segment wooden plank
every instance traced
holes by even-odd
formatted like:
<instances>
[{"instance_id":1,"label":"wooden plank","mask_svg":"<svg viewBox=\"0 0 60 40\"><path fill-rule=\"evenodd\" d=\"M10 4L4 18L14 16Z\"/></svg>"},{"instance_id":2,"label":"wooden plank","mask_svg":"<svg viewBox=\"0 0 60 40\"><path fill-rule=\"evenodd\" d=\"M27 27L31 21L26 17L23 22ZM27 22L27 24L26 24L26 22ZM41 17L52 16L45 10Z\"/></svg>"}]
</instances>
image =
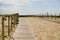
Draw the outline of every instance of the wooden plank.
<instances>
[{"instance_id":1,"label":"wooden plank","mask_svg":"<svg viewBox=\"0 0 60 40\"><path fill-rule=\"evenodd\" d=\"M20 18L21 22L20 20L19 23L17 27L13 36L15 40L35 40L34 34L32 32L31 28L27 22L26 20L21 20ZM21 25L21 23L22 23L22 24ZM23 26L24 25L26 26Z\"/></svg>"}]
</instances>

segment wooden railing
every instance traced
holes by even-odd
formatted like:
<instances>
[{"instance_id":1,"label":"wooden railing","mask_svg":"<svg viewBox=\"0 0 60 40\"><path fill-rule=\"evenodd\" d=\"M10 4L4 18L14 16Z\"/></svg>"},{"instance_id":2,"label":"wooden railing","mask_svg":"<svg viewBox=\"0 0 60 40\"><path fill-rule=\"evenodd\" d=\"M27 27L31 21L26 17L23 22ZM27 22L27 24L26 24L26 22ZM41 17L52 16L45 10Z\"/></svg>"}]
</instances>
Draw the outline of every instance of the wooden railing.
<instances>
[{"instance_id":1,"label":"wooden railing","mask_svg":"<svg viewBox=\"0 0 60 40\"><path fill-rule=\"evenodd\" d=\"M18 18L19 16L17 12L16 14L6 15L2 15L2 33L1 37L2 35L2 40L9 40L14 39L12 35L13 35L15 29L18 23ZM7 34L5 36L5 30L6 32L5 28L5 24L7 24ZM9 22L5 23L6 19L8 21Z\"/></svg>"}]
</instances>

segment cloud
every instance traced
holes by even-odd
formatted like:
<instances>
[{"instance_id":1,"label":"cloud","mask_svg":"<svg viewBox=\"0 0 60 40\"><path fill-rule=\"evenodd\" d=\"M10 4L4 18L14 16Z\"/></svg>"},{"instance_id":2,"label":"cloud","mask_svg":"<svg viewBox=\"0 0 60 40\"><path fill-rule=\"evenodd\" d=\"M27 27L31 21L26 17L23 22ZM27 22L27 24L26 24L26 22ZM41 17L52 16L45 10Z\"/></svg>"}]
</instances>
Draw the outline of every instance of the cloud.
<instances>
[{"instance_id":1,"label":"cloud","mask_svg":"<svg viewBox=\"0 0 60 40\"><path fill-rule=\"evenodd\" d=\"M24 14L25 12L26 14L30 14L31 13L32 14L32 13L38 13L38 12L47 12L47 10L50 11L50 9L52 9L52 7L57 8L57 6L60 8L59 3L56 2L59 2L57 0L54 1L54 0L0 0L0 12L2 12L2 13L14 13L14 12L19 12L19 13ZM48 8L51 8L48 10ZM43 8L41 9L41 8ZM45 10L45 9L47 9ZM58 9L57 10L58 10ZM57 12L57 11L56 11Z\"/></svg>"},{"instance_id":2,"label":"cloud","mask_svg":"<svg viewBox=\"0 0 60 40\"><path fill-rule=\"evenodd\" d=\"M15 12L17 11L17 13L19 9L25 10L23 9L24 5L28 5L29 4L33 2L31 1L38 1L36 0L0 0L0 11L3 11L3 13L7 12L8 14L10 11ZM1 8L1 6L2 6L2 7Z\"/></svg>"},{"instance_id":3,"label":"cloud","mask_svg":"<svg viewBox=\"0 0 60 40\"><path fill-rule=\"evenodd\" d=\"M10 13L11 12L12 13L16 8L16 4L15 6L16 2L13 0L1 0L0 3L0 11L2 11L2 13Z\"/></svg>"}]
</instances>

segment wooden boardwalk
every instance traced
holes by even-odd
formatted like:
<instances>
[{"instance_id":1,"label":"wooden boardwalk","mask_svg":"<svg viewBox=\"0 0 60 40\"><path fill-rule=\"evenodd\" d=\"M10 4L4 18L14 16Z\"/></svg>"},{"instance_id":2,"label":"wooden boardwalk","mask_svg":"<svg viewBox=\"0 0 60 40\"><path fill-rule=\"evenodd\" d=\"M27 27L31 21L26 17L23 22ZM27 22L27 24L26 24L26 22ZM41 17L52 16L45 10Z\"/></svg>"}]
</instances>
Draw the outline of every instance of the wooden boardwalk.
<instances>
[{"instance_id":1,"label":"wooden boardwalk","mask_svg":"<svg viewBox=\"0 0 60 40\"><path fill-rule=\"evenodd\" d=\"M35 40L35 38L32 30L29 24L25 19L21 18L19 19L19 23L17 27L13 36L14 38L14 40Z\"/></svg>"}]
</instances>

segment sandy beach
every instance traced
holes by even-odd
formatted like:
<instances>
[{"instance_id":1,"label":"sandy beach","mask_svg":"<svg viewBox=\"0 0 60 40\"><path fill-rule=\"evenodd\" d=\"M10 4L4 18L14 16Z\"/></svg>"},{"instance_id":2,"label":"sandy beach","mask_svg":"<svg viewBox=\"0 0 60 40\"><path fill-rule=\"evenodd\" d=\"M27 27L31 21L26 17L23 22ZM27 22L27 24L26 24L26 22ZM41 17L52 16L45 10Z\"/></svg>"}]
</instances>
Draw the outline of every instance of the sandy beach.
<instances>
[{"instance_id":1,"label":"sandy beach","mask_svg":"<svg viewBox=\"0 0 60 40\"><path fill-rule=\"evenodd\" d=\"M52 22L54 19L52 20L50 19L50 21L48 21L48 19L44 19L39 17L21 17L19 18L19 21L21 21L22 23L20 23L21 25L24 24L24 22L25 22L29 24L29 27L31 27L31 29L33 31L33 33L36 39L36 40L60 40L60 24L55 22ZM1 28L3 27L1 26L1 21L0 21L0 35L1 35L1 31L3 30ZM5 30L7 30L7 28L5 27ZM7 21L4 22L7 23ZM21 21L22 19L23 21ZM6 24L5 24L6 27ZM1 39L1 36L0 39ZM1 20L1 19L0 19ZM26 24L27 25L27 24ZM7 31L6 31L7 32Z\"/></svg>"},{"instance_id":2,"label":"sandy beach","mask_svg":"<svg viewBox=\"0 0 60 40\"><path fill-rule=\"evenodd\" d=\"M25 22L27 22L31 25L30 26L32 29L34 33L36 40L60 40L60 24L53 22L42 19L38 17L28 17L24 18L21 18L27 21Z\"/></svg>"}]
</instances>

